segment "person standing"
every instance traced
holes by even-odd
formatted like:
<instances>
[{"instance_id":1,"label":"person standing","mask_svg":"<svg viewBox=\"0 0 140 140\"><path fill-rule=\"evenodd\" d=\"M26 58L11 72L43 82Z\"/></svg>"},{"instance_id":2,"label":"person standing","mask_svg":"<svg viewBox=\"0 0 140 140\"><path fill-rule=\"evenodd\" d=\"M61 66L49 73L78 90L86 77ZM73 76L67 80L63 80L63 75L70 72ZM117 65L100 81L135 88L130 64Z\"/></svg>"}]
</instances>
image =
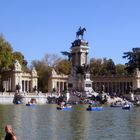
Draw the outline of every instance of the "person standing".
<instances>
[{"instance_id":1,"label":"person standing","mask_svg":"<svg viewBox=\"0 0 140 140\"><path fill-rule=\"evenodd\" d=\"M17 140L16 136L12 129L12 126L10 125L6 125L5 128L5 132L6 134L4 140Z\"/></svg>"}]
</instances>

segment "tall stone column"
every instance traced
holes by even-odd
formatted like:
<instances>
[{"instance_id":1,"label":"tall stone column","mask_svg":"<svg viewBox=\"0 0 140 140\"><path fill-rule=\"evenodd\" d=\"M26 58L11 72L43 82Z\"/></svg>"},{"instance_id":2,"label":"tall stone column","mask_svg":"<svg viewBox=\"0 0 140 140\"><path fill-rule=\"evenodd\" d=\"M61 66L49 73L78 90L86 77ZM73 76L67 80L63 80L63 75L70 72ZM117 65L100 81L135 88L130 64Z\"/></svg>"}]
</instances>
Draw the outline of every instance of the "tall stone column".
<instances>
[{"instance_id":1,"label":"tall stone column","mask_svg":"<svg viewBox=\"0 0 140 140\"><path fill-rule=\"evenodd\" d=\"M85 55L85 63L87 64L88 63L87 60L88 52L86 52Z\"/></svg>"},{"instance_id":2,"label":"tall stone column","mask_svg":"<svg viewBox=\"0 0 140 140\"><path fill-rule=\"evenodd\" d=\"M60 96L60 82L58 82L58 92Z\"/></svg>"},{"instance_id":3,"label":"tall stone column","mask_svg":"<svg viewBox=\"0 0 140 140\"><path fill-rule=\"evenodd\" d=\"M81 65L81 56L82 52L78 52L77 55L78 53L78 63L79 61L78 65Z\"/></svg>"}]
</instances>

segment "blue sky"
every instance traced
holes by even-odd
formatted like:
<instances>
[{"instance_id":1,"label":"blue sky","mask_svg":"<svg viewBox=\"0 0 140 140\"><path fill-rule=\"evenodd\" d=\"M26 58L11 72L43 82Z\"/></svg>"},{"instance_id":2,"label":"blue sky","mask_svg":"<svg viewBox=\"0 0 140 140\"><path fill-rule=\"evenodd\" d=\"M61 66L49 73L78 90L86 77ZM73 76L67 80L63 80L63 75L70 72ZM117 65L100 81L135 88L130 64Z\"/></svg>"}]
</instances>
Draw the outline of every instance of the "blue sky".
<instances>
[{"instance_id":1,"label":"blue sky","mask_svg":"<svg viewBox=\"0 0 140 140\"><path fill-rule=\"evenodd\" d=\"M77 29L78 31L79 26L86 27L87 30L84 37L89 43L90 50L89 53L89 58L104 58L104 57L113 59L116 64L121 63L123 64L128 61L122 58L124 52L131 51L135 47L140 47L140 0L0 0L0 31L4 36L6 40L10 42L14 50L22 52L29 63L33 60L39 60L43 58L46 53L53 54L57 54L61 56L61 51L70 51L71 43L75 40L75 36Z\"/></svg>"}]
</instances>

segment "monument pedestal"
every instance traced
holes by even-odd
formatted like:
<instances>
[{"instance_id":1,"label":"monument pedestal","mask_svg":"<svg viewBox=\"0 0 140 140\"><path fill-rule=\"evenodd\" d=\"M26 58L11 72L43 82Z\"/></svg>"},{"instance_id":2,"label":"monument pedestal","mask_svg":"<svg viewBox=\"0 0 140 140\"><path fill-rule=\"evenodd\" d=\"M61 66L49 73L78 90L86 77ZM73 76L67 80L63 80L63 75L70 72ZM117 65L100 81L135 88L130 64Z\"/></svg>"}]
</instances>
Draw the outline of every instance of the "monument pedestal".
<instances>
[{"instance_id":1,"label":"monument pedestal","mask_svg":"<svg viewBox=\"0 0 140 140\"><path fill-rule=\"evenodd\" d=\"M76 77L73 77L69 78L69 82L68 87L69 85L69 90L73 91L74 89L74 91L83 92L87 94L92 92L93 91L92 86L92 81L90 79L90 74L88 73L86 74L84 75L86 76L84 76L80 74L76 75Z\"/></svg>"}]
</instances>

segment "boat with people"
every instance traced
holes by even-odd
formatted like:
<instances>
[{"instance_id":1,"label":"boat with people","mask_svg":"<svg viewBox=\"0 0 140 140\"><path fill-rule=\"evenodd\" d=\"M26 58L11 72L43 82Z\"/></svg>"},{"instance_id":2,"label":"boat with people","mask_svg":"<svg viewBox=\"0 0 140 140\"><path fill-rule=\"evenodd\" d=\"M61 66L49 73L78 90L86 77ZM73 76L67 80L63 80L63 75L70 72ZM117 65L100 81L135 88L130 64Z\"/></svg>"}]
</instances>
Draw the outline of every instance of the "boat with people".
<instances>
[{"instance_id":1,"label":"boat with people","mask_svg":"<svg viewBox=\"0 0 140 140\"><path fill-rule=\"evenodd\" d=\"M69 104L63 101L64 102L62 102L55 108L58 110L71 110L72 108L73 107Z\"/></svg>"},{"instance_id":2,"label":"boat with people","mask_svg":"<svg viewBox=\"0 0 140 140\"><path fill-rule=\"evenodd\" d=\"M33 98L29 101L28 102L26 105L27 106L34 106L38 103L37 102L35 98Z\"/></svg>"},{"instance_id":3,"label":"boat with people","mask_svg":"<svg viewBox=\"0 0 140 140\"><path fill-rule=\"evenodd\" d=\"M16 101L15 104L18 105L23 103L20 101Z\"/></svg>"},{"instance_id":4,"label":"boat with people","mask_svg":"<svg viewBox=\"0 0 140 140\"><path fill-rule=\"evenodd\" d=\"M102 106L98 107L100 106L96 107L89 107L85 109L88 111L99 111L103 110L103 107Z\"/></svg>"},{"instance_id":5,"label":"boat with people","mask_svg":"<svg viewBox=\"0 0 140 140\"><path fill-rule=\"evenodd\" d=\"M122 109L126 110L130 110L132 106L133 105L129 102L125 102L122 106Z\"/></svg>"},{"instance_id":6,"label":"boat with people","mask_svg":"<svg viewBox=\"0 0 140 140\"><path fill-rule=\"evenodd\" d=\"M115 101L117 102L112 102L110 105L110 107L122 107L123 103L120 101Z\"/></svg>"},{"instance_id":7,"label":"boat with people","mask_svg":"<svg viewBox=\"0 0 140 140\"><path fill-rule=\"evenodd\" d=\"M35 106L37 104L27 103L26 106Z\"/></svg>"},{"instance_id":8,"label":"boat with people","mask_svg":"<svg viewBox=\"0 0 140 140\"><path fill-rule=\"evenodd\" d=\"M103 107L98 105L99 106L95 105L97 106L92 106L94 105L90 103L88 107L85 109L88 111L99 111L103 110Z\"/></svg>"},{"instance_id":9,"label":"boat with people","mask_svg":"<svg viewBox=\"0 0 140 140\"><path fill-rule=\"evenodd\" d=\"M126 110L130 110L131 106L129 105L124 105L123 104L122 109Z\"/></svg>"},{"instance_id":10,"label":"boat with people","mask_svg":"<svg viewBox=\"0 0 140 140\"><path fill-rule=\"evenodd\" d=\"M136 101L137 102L133 104L138 107L140 106L140 101L138 101L140 100Z\"/></svg>"},{"instance_id":11,"label":"boat with people","mask_svg":"<svg viewBox=\"0 0 140 140\"><path fill-rule=\"evenodd\" d=\"M57 109L58 110L71 110L72 108L72 106L66 106L62 107L58 106Z\"/></svg>"}]
</instances>

